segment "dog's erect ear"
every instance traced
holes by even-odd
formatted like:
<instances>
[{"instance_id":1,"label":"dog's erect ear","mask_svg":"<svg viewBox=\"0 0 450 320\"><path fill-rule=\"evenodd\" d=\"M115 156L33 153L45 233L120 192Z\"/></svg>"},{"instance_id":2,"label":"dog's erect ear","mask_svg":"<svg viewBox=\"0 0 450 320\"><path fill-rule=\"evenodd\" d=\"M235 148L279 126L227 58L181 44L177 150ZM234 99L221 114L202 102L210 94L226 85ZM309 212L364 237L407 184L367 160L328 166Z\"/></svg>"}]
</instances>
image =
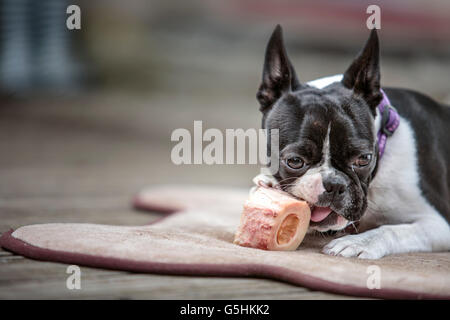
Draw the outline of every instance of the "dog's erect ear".
<instances>
[{"instance_id":1,"label":"dog's erect ear","mask_svg":"<svg viewBox=\"0 0 450 320\"><path fill-rule=\"evenodd\" d=\"M357 94L362 95L366 102L367 102L374 113L376 107L383 97L380 90L380 77L379 54L379 42L376 29L372 29L370 36L361 52L358 55L344 74L342 81L343 85L348 88L353 90Z\"/></svg>"},{"instance_id":2,"label":"dog's erect ear","mask_svg":"<svg viewBox=\"0 0 450 320\"><path fill-rule=\"evenodd\" d=\"M263 111L274 104L284 92L297 89L300 85L297 78L295 71L290 62L283 42L282 29L280 25L277 25L268 43L265 54L265 60L263 69L262 82L257 93L257 98L260 104L260 110Z\"/></svg>"}]
</instances>

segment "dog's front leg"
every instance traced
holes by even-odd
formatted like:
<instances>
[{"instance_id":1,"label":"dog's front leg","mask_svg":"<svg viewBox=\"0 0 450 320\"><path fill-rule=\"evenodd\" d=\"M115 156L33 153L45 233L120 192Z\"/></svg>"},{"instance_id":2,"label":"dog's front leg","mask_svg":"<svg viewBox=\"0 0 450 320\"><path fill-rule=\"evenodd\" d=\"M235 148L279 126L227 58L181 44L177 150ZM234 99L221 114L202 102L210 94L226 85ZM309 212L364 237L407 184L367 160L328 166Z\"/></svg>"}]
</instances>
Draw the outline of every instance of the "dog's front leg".
<instances>
[{"instance_id":1,"label":"dog's front leg","mask_svg":"<svg viewBox=\"0 0 450 320\"><path fill-rule=\"evenodd\" d=\"M443 251L450 250L450 228L446 221L440 216L424 218L408 224L390 225L386 225L355 235L349 235L339 238L333 240L322 249L325 254L347 257L356 257L366 259L377 259L390 254L412 252Z\"/></svg>"}]
</instances>

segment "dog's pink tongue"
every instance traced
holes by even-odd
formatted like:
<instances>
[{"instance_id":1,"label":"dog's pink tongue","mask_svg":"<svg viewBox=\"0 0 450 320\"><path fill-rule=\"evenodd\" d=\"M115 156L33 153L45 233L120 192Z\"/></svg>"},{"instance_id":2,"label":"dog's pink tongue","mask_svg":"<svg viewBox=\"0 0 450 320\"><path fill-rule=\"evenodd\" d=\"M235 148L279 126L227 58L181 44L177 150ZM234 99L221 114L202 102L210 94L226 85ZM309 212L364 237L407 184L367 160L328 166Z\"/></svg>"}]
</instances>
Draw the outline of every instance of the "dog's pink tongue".
<instances>
[{"instance_id":1,"label":"dog's pink tongue","mask_svg":"<svg viewBox=\"0 0 450 320\"><path fill-rule=\"evenodd\" d=\"M311 220L314 222L319 222L325 219L332 211L329 207L314 207L314 208L311 214Z\"/></svg>"}]
</instances>

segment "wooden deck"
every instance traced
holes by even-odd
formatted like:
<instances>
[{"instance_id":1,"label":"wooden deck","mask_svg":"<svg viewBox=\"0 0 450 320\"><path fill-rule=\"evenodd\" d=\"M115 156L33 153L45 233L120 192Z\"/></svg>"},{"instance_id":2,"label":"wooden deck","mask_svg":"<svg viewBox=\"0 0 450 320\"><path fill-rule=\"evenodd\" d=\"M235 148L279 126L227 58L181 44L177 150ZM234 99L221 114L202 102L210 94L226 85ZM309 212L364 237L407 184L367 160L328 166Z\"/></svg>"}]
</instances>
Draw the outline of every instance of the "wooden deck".
<instances>
[{"instance_id":1,"label":"wooden deck","mask_svg":"<svg viewBox=\"0 0 450 320\"><path fill-rule=\"evenodd\" d=\"M130 199L135 192L149 184L182 182L211 183L218 180L222 184L246 186L257 169L236 166L215 168L202 167L179 168L170 163L170 132L177 123L165 123L158 118L161 112L170 113L169 107L155 101L152 109L137 101L130 103L126 108L122 108L120 99L106 99L93 96L88 98L42 100L38 99L1 103L0 115L0 233L27 224L54 222L83 222L122 225L138 225L148 223L160 215L135 211L130 208ZM30 298L35 299L97 298L117 299L325 299L346 297L313 291L300 287L265 279L173 276L129 273L82 267L81 290L67 290L66 285L66 264L33 261L2 250L0 254L0 299ZM191 119L184 119L186 127L192 126ZM195 109L191 116L196 117Z\"/></svg>"}]
</instances>

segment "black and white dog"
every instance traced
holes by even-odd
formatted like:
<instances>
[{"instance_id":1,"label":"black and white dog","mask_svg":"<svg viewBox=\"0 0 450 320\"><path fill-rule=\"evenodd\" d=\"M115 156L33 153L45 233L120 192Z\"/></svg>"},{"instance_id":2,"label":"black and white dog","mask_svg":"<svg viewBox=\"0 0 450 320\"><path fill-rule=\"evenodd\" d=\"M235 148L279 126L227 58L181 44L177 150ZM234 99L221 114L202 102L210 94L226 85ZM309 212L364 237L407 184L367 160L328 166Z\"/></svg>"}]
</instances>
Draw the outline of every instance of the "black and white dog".
<instances>
[{"instance_id":1,"label":"black and white dog","mask_svg":"<svg viewBox=\"0 0 450 320\"><path fill-rule=\"evenodd\" d=\"M255 178L256 182L279 187L297 197L306 200L312 207L310 228L317 231L342 230L354 222L359 222L359 233L347 235L333 240L322 249L324 253L338 256L376 259L390 254L410 252L450 250L450 144L449 140L450 116L450 107L438 103L426 96L410 90L389 88L380 89L379 44L376 30L372 31L365 46L344 74L321 79L304 84L299 81L284 47L281 27L277 26L271 37L266 50L262 81L257 96L263 116L262 128L279 130L279 170L273 177L261 175Z\"/></svg>"}]
</instances>

